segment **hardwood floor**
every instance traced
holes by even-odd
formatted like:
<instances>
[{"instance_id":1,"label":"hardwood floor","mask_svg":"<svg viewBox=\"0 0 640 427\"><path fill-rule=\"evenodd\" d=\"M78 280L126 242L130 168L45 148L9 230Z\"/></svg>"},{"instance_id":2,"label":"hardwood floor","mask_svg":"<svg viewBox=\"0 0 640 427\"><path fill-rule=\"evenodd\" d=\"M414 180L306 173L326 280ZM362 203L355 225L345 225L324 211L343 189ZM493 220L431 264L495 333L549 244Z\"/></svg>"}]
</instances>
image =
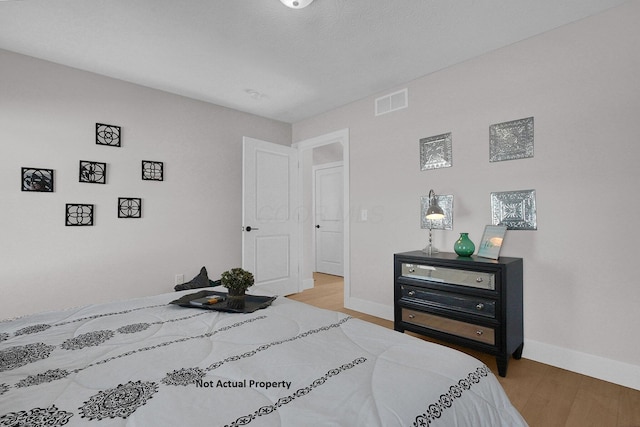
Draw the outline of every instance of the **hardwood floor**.
<instances>
[{"instance_id":1,"label":"hardwood floor","mask_svg":"<svg viewBox=\"0 0 640 427\"><path fill-rule=\"evenodd\" d=\"M510 360L507 377L503 378L498 376L495 358L489 355L444 343L440 343L469 354L483 361L496 375L513 404L520 412L531 427L577 426L584 427L640 427L640 391L624 387L523 358L519 360ZM343 283L341 277L315 273L315 288L287 297L319 307L346 313L354 317L393 329L393 322L343 308ZM420 338L435 342L439 341L413 334Z\"/></svg>"}]
</instances>

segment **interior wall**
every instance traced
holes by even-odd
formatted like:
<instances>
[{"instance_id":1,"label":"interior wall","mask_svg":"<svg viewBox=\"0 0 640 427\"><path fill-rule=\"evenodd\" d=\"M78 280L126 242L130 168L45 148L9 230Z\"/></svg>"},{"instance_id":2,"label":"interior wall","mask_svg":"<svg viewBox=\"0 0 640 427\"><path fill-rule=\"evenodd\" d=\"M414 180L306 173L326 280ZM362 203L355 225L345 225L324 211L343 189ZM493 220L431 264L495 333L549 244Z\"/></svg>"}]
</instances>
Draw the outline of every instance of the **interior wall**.
<instances>
[{"instance_id":1,"label":"interior wall","mask_svg":"<svg viewBox=\"0 0 640 427\"><path fill-rule=\"evenodd\" d=\"M536 189L538 231L508 231L501 254L524 258L525 356L640 389L640 341L634 338L640 294L633 259L640 233L635 221L640 205L635 189L638 181L640 86L636 83L640 70L640 2L630 2L618 8L507 47L389 90L386 94L407 87L409 91L409 108L375 118L374 101L381 93L293 125L293 141L299 141L343 128L350 128L350 165L351 211L368 210L368 222L351 216L351 295L365 311L391 318L393 295L393 253L424 248L429 232L420 228L420 196L426 196L432 187L437 194L454 194L453 231L434 231L434 245L450 252L460 232L468 232L477 245L486 224L491 223L490 192ZM535 124L535 150L533 158L489 163L489 125L533 116ZM454 164L449 168L421 171L419 164L419 139L452 131Z\"/></svg>"},{"instance_id":2,"label":"interior wall","mask_svg":"<svg viewBox=\"0 0 640 427\"><path fill-rule=\"evenodd\" d=\"M176 275L183 274L188 281L205 265L211 279L218 279L221 272L241 265L242 137L247 136L287 144L291 142L291 125L263 118L0 50L0 228L0 319L33 312L172 291ZM20 187L21 166L54 169L55 193L21 192ZM87 227L65 227L65 203L95 204L95 225ZM78 183L79 160L107 162L107 184ZM122 148L99 146L95 142L95 122L122 126ZM142 197L142 219L118 219L117 214L117 197ZM141 180L141 160L164 161L165 175L162 182Z\"/></svg>"},{"instance_id":3,"label":"interior wall","mask_svg":"<svg viewBox=\"0 0 640 427\"><path fill-rule=\"evenodd\" d=\"M341 144L336 142L336 143L329 144L322 146L313 148L313 165L316 166L328 163L340 162L344 159L342 154L343 150Z\"/></svg>"}]
</instances>

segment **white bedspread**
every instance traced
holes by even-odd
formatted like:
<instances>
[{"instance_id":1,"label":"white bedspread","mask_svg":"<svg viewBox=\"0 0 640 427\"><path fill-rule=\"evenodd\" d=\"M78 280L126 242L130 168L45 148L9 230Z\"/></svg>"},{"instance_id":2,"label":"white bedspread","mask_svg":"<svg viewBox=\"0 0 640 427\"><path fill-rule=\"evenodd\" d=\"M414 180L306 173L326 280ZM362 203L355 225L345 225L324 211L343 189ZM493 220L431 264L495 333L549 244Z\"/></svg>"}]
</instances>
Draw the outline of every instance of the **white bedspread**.
<instances>
[{"instance_id":1,"label":"white bedspread","mask_svg":"<svg viewBox=\"0 0 640 427\"><path fill-rule=\"evenodd\" d=\"M233 314L168 305L169 301L194 290L34 315L0 323L0 425L89 426L367 426L526 426L490 370L477 360L459 352L362 321L279 297L270 307L247 314Z\"/></svg>"}]
</instances>

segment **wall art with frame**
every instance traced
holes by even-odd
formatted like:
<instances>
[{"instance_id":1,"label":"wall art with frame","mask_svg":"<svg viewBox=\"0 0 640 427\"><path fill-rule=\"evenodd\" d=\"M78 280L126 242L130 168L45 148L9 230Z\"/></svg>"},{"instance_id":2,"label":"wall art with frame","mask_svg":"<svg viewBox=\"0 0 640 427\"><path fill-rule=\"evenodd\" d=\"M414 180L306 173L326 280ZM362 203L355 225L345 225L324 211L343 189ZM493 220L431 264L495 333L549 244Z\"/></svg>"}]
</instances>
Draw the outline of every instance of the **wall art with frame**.
<instances>
[{"instance_id":1,"label":"wall art with frame","mask_svg":"<svg viewBox=\"0 0 640 427\"><path fill-rule=\"evenodd\" d=\"M94 213L95 212L93 204L71 204L67 203L65 209L66 210L65 217L65 226L94 226Z\"/></svg>"},{"instance_id":2,"label":"wall art with frame","mask_svg":"<svg viewBox=\"0 0 640 427\"><path fill-rule=\"evenodd\" d=\"M142 198L129 198L119 197L118 200L118 218L141 218L142 214Z\"/></svg>"},{"instance_id":3,"label":"wall art with frame","mask_svg":"<svg viewBox=\"0 0 640 427\"><path fill-rule=\"evenodd\" d=\"M96 123L96 144L101 145L117 147L121 147L121 127L119 126L112 125L100 123Z\"/></svg>"},{"instance_id":4,"label":"wall art with frame","mask_svg":"<svg viewBox=\"0 0 640 427\"><path fill-rule=\"evenodd\" d=\"M434 220L426 219L426 213L429 206L429 196L421 196L421 206L420 213L421 229L448 230L453 230L453 207L454 195L435 195L437 203L442 209L445 215L444 219Z\"/></svg>"},{"instance_id":5,"label":"wall art with frame","mask_svg":"<svg viewBox=\"0 0 640 427\"><path fill-rule=\"evenodd\" d=\"M163 181L164 175L163 162L155 161L142 160L142 180Z\"/></svg>"},{"instance_id":6,"label":"wall art with frame","mask_svg":"<svg viewBox=\"0 0 640 427\"><path fill-rule=\"evenodd\" d=\"M80 160L79 165L79 182L89 183L106 184L107 164L102 162L88 161Z\"/></svg>"},{"instance_id":7,"label":"wall art with frame","mask_svg":"<svg viewBox=\"0 0 640 427\"><path fill-rule=\"evenodd\" d=\"M420 139L420 166L422 171L426 170L450 167L452 166L452 135L450 131L449 133L434 136Z\"/></svg>"},{"instance_id":8,"label":"wall art with frame","mask_svg":"<svg viewBox=\"0 0 640 427\"><path fill-rule=\"evenodd\" d=\"M490 156L489 161L494 162L519 159L534 157L534 117L530 117L497 124L490 125Z\"/></svg>"},{"instance_id":9,"label":"wall art with frame","mask_svg":"<svg viewBox=\"0 0 640 427\"><path fill-rule=\"evenodd\" d=\"M519 190L517 191L495 192L491 192L491 213L493 225L503 225L508 227L508 230L537 230L536 190Z\"/></svg>"},{"instance_id":10,"label":"wall art with frame","mask_svg":"<svg viewBox=\"0 0 640 427\"><path fill-rule=\"evenodd\" d=\"M40 192L54 192L54 170L50 169L23 167L21 169L21 191Z\"/></svg>"}]
</instances>

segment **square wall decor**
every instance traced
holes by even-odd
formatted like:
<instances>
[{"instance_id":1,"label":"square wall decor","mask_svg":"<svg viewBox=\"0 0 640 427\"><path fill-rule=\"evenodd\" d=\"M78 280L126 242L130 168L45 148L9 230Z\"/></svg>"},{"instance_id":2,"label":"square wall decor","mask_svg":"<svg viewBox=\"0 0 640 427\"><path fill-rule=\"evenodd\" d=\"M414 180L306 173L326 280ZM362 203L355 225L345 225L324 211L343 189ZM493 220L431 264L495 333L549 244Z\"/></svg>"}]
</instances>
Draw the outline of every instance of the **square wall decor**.
<instances>
[{"instance_id":1,"label":"square wall decor","mask_svg":"<svg viewBox=\"0 0 640 427\"><path fill-rule=\"evenodd\" d=\"M99 123L96 123L96 144L109 146L120 147L121 145L121 127L117 126Z\"/></svg>"},{"instance_id":2,"label":"square wall decor","mask_svg":"<svg viewBox=\"0 0 640 427\"><path fill-rule=\"evenodd\" d=\"M46 192L54 192L54 173L53 169L46 169L22 167L21 170L21 191Z\"/></svg>"},{"instance_id":3,"label":"square wall decor","mask_svg":"<svg viewBox=\"0 0 640 427\"><path fill-rule=\"evenodd\" d=\"M429 196L421 196L421 210L420 212L421 228L426 229L433 228L431 229L452 230L453 228L453 195L436 195L435 197L438 204L443 210L445 217L440 220L430 220L426 218L426 213L429 206Z\"/></svg>"},{"instance_id":4,"label":"square wall decor","mask_svg":"<svg viewBox=\"0 0 640 427\"><path fill-rule=\"evenodd\" d=\"M118 218L141 218L142 208L141 198L118 198Z\"/></svg>"},{"instance_id":5,"label":"square wall decor","mask_svg":"<svg viewBox=\"0 0 640 427\"><path fill-rule=\"evenodd\" d=\"M163 181L163 162L142 160L142 179L145 180Z\"/></svg>"},{"instance_id":6,"label":"square wall decor","mask_svg":"<svg viewBox=\"0 0 640 427\"><path fill-rule=\"evenodd\" d=\"M527 118L496 124L490 126L490 162L529 158L534 156L534 117Z\"/></svg>"},{"instance_id":7,"label":"square wall decor","mask_svg":"<svg viewBox=\"0 0 640 427\"><path fill-rule=\"evenodd\" d=\"M452 167L452 134L449 133L439 135L420 139L420 164L421 170L425 170L449 167Z\"/></svg>"},{"instance_id":8,"label":"square wall decor","mask_svg":"<svg viewBox=\"0 0 640 427\"><path fill-rule=\"evenodd\" d=\"M94 226L94 204L66 204L66 213L65 226Z\"/></svg>"},{"instance_id":9,"label":"square wall decor","mask_svg":"<svg viewBox=\"0 0 640 427\"><path fill-rule=\"evenodd\" d=\"M106 163L90 161L82 161L81 159L79 166L79 182L93 183L102 184L106 184L106 169L107 165Z\"/></svg>"},{"instance_id":10,"label":"square wall decor","mask_svg":"<svg viewBox=\"0 0 640 427\"><path fill-rule=\"evenodd\" d=\"M520 191L496 192L491 192L491 212L493 225L503 225L508 227L508 230L537 230L537 218L535 194L535 190L522 190Z\"/></svg>"}]
</instances>

